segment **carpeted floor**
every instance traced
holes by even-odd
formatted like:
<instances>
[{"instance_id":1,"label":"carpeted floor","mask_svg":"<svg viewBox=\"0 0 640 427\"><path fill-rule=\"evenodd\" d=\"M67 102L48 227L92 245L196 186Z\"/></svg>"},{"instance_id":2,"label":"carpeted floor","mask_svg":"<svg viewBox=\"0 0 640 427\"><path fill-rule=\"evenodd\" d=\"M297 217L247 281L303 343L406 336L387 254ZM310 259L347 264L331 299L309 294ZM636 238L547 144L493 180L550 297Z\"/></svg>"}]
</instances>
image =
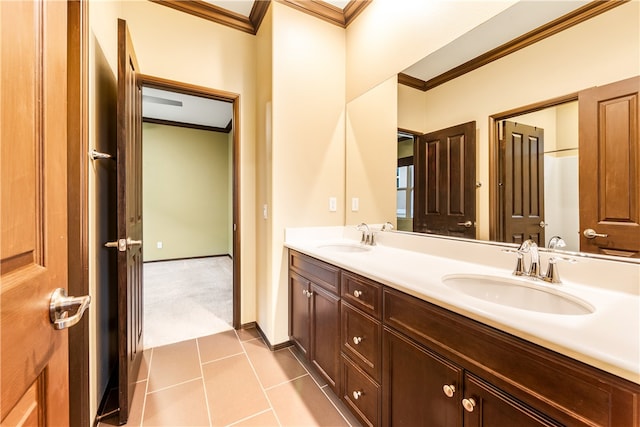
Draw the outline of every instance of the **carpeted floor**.
<instances>
[{"instance_id":1,"label":"carpeted floor","mask_svg":"<svg viewBox=\"0 0 640 427\"><path fill-rule=\"evenodd\" d=\"M151 348L213 334L232 329L232 259L226 256L181 260L144 263L144 348Z\"/></svg>"}]
</instances>

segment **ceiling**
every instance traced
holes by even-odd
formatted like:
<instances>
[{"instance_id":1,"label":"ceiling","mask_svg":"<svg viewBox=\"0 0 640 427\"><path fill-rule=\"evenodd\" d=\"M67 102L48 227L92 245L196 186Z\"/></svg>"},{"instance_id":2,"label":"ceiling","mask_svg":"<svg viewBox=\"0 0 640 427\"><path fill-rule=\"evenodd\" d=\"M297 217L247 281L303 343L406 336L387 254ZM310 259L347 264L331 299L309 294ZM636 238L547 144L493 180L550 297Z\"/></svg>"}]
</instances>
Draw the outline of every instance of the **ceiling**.
<instances>
[{"instance_id":1,"label":"ceiling","mask_svg":"<svg viewBox=\"0 0 640 427\"><path fill-rule=\"evenodd\" d=\"M593 2L589 0L559 0L555 1L533 0L521 0L497 15L406 69L402 73L417 81L419 85L426 84L449 72L453 69L462 67L486 53L499 48L518 38L534 32L542 26ZM227 129L232 118L232 103L144 87L143 92L143 116L147 118L186 123L218 129ZM215 0L183 2L168 0L151 0L161 4L248 32L256 31L271 0ZM334 0L326 1L278 0L278 1L339 25L347 26L362 9L369 4L371 0ZM193 11L179 9L189 4L208 5L215 13L214 20ZM241 17L254 29L250 31L247 27L239 28L235 25L241 21L222 22L218 19L222 10L230 16ZM323 16L326 11L342 11L343 24L339 22L339 18ZM346 10L355 6L359 9L347 17ZM263 8L259 19L254 16L259 7Z\"/></svg>"},{"instance_id":2,"label":"ceiling","mask_svg":"<svg viewBox=\"0 0 640 427\"><path fill-rule=\"evenodd\" d=\"M427 81L513 40L581 7L590 2L589 0L542 1L537 0L524 0L516 3L512 6L466 33L440 49L427 56L420 61L403 71L403 73L421 80Z\"/></svg>"}]
</instances>

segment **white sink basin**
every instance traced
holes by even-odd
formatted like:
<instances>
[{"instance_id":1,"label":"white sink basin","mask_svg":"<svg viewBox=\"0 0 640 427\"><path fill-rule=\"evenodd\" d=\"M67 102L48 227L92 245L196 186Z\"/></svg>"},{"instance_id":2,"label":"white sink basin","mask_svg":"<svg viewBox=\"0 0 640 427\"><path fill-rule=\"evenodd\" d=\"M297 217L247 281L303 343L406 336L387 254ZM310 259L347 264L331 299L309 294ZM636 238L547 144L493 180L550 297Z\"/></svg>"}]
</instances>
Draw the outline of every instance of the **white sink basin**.
<instances>
[{"instance_id":1,"label":"white sink basin","mask_svg":"<svg viewBox=\"0 0 640 427\"><path fill-rule=\"evenodd\" d=\"M497 276L477 275L447 275L442 278L442 282L448 287L476 298L498 304L520 309L546 313L568 315L583 315L592 313L596 310L592 305L578 298L560 291L543 286L534 282L516 280Z\"/></svg>"},{"instance_id":2,"label":"white sink basin","mask_svg":"<svg viewBox=\"0 0 640 427\"><path fill-rule=\"evenodd\" d=\"M330 244L324 244L317 247L321 249L325 249L329 251L345 253L364 252L370 251L373 248L370 246L366 246L361 244L353 243L334 243Z\"/></svg>"}]
</instances>

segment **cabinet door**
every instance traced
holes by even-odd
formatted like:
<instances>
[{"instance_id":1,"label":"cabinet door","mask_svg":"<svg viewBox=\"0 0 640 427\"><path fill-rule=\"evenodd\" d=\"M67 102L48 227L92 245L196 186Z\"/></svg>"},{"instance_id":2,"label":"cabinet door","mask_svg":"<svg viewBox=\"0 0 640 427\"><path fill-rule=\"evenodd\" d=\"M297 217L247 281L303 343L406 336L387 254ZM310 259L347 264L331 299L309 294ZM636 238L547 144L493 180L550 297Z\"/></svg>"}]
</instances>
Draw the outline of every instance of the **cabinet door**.
<instances>
[{"instance_id":1,"label":"cabinet door","mask_svg":"<svg viewBox=\"0 0 640 427\"><path fill-rule=\"evenodd\" d=\"M290 337L303 353L308 357L310 346L310 300L311 294L310 289L310 282L306 279L293 272L290 272L289 280L290 284Z\"/></svg>"},{"instance_id":2,"label":"cabinet door","mask_svg":"<svg viewBox=\"0 0 640 427\"><path fill-rule=\"evenodd\" d=\"M383 425L396 427L405 426L413 427L424 426L460 426L462 422L462 407L460 403L462 396L462 369L431 353L416 345L407 339L385 328L383 335L383 380L384 390ZM447 391L450 397L445 394L444 386L448 386Z\"/></svg>"},{"instance_id":3,"label":"cabinet door","mask_svg":"<svg viewBox=\"0 0 640 427\"><path fill-rule=\"evenodd\" d=\"M311 350L311 360L313 364L323 375L333 390L338 394L337 385L337 379L339 378L340 332L340 328L339 297L327 291L318 285L311 283L311 339L312 343Z\"/></svg>"},{"instance_id":4,"label":"cabinet door","mask_svg":"<svg viewBox=\"0 0 640 427\"><path fill-rule=\"evenodd\" d=\"M461 401L464 408L464 427L471 427L512 426L525 427L558 426L561 425L539 413L481 379L469 373L465 373L464 384L464 394Z\"/></svg>"}]
</instances>

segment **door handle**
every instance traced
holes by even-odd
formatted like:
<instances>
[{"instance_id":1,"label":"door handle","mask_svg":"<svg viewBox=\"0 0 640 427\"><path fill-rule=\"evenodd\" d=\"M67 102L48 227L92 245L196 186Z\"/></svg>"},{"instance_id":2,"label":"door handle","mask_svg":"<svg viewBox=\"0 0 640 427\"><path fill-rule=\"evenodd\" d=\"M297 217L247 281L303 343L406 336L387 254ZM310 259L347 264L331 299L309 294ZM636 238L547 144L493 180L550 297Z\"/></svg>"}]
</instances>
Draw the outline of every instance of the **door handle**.
<instances>
[{"instance_id":1,"label":"door handle","mask_svg":"<svg viewBox=\"0 0 640 427\"><path fill-rule=\"evenodd\" d=\"M55 330L60 330L68 328L78 323L81 319L85 311L90 304L91 298L89 295L80 297L67 296L67 291L63 288L58 288L51 295L49 310L50 320ZM69 313L74 309L76 309L75 314L69 316Z\"/></svg>"},{"instance_id":2,"label":"door handle","mask_svg":"<svg viewBox=\"0 0 640 427\"><path fill-rule=\"evenodd\" d=\"M470 228L473 224L469 219L468 221L457 223L457 225L467 227L465 228Z\"/></svg>"},{"instance_id":3,"label":"door handle","mask_svg":"<svg viewBox=\"0 0 640 427\"><path fill-rule=\"evenodd\" d=\"M594 230L589 228L584 230L583 235L588 239L593 239L597 237L601 237L604 238L608 237L608 234L604 234L598 233Z\"/></svg>"},{"instance_id":4,"label":"door handle","mask_svg":"<svg viewBox=\"0 0 640 427\"><path fill-rule=\"evenodd\" d=\"M132 246L141 245L142 245L142 241L140 240L132 240L130 237L126 239L126 244L127 248L131 248Z\"/></svg>"},{"instance_id":5,"label":"door handle","mask_svg":"<svg viewBox=\"0 0 640 427\"><path fill-rule=\"evenodd\" d=\"M142 240L133 240L130 238L125 239L120 239L116 241L111 242L107 242L103 245L108 248L117 248L120 252L124 252L128 249L134 246L138 245L142 245Z\"/></svg>"}]
</instances>

